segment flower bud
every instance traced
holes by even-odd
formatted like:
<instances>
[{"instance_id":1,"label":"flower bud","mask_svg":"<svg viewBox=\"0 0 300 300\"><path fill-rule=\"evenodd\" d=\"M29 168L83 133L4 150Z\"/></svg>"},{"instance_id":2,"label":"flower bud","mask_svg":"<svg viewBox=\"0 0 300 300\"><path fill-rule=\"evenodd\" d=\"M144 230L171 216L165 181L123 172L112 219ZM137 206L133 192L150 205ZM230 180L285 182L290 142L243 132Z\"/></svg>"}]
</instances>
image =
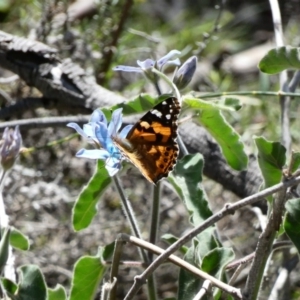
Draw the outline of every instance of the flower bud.
<instances>
[{"instance_id":1,"label":"flower bud","mask_svg":"<svg viewBox=\"0 0 300 300\"><path fill-rule=\"evenodd\" d=\"M13 165L16 159L17 158L21 147L22 141L21 135L19 130L19 126L16 126L15 130L11 131L8 127L4 130L2 139L0 142L0 156L1 164L4 170L9 170Z\"/></svg>"},{"instance_id":2,"label":"flower bud","mask_svg":"<svg viewBox=\"0 0 300 300\"><path fill-rule=\"evenodd\" d=\"M179 90L184 89L190 82L191 81L196 69L197 63L197 58L196 56L192 56L180 67L176 73L173 81Z\"/></svg>"}]
</instances>

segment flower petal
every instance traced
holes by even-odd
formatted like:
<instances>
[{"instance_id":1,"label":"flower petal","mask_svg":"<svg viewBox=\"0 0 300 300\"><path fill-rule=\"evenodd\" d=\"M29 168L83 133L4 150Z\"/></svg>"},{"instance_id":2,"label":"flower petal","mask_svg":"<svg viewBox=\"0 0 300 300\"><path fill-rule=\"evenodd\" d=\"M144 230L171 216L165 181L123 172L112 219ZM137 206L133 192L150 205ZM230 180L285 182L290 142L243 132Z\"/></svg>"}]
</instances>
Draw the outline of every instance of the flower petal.
<instances>
[{"instance_id":1,"label":"flower petal","mask_svg":"<svg viewBox=\"0 0 300 300\"><path fill-rule=\"evenodd\" d=\"M75 129L77 133L84 137L85 138L89 138L89 136L83 131L85 130L82 130L80 126L76 123L70 122L72 123L68 123L67 126L68 127Z\"/></svg>"},{"instance_id":2,"label":"flower petal","mask_svg":"<svg viewBox=\"0 0 300 300\"><path fill-rule=\"evenodd\" d=\"M102 147L107 150L107 146L108 142L107 142L110 138L108 133L107 126L103 123L94 123L92 124L93 128L94 135L99 142Z\"/></svg>"},{"instance_id":3,"label":"flower petal","mask_svg":"<svg viewBox=\"0 0 300 300\"><path fill-rule=\"evenodd\" d=\"M98 159L105 160L109 158L110 156L110 155L107 150L102 149L98 150L100 149L89 150L85 149L81 149L76 153L76 157L80 157L92 159Z\"/></svg>"},{"instance_id":4,"label":"flower petal","mask_svg":"<svg viewBox=\"0 0 300 300\"><path fill-rule=\"evenodd\" d=\"M107 170L110 176L114 176L121 168L122 167L121 162L121 160L119 159L113 158L115 157L111 157L106 160L105 168L107 169Z\"/></svg>"},{"instance_id":5,"label":"flower petal","mask_svg":"<svg viewBox=\"0 0 300 300\"><path fill-rule=\"evenodd\" d=\"M90 121L90 123L96 122L100 122L106 124L107 126L107 120L104 114L101 110L96 109L92 114Z\"/></svg>"},{"instance_id":6,"label":"flower petal","mask_svg":"<svg viewBox=\"0 0 300 300\"><path fill-rule=\"evenodd\" d=\"M119 137L123 139L127 137L128 132L130 131L133 126L134 125L128 125L124 127L119 134Z\"/></svg>"},{"instance_id":7,"label":"flower petal","mask_svg":"<svg viewBox=\"0 0 300 300\"><path fill-rule=\"evenodd\" d=\"M115 67L111 70L116 71L132 72L142 73L143 72L140 68L136 67L126 66L120 65Z\"/></svg>"},{"instance_id":8,"label":"flower petal","mask_svg":"<svg viewBox=\"0 0 300 300\"><path fill-rule=\"evenodd\" d=\"M152 69L155 65L155 61L151 59L146 59L145 61L141 61L137 60L137 64L139 65L141 69L145 71L145 70Z\"/></svg>"},{"instance_id":9,"label":"flower petal","mask_svg":"<svg viewBox=\"0 0 300 300\"><path fill-rule=\"evenodd\" d=\"M111 121L108 127L108 134L111 138L111 136L116 136L116 135L120 128L122 124L122 108L118 108L120 109L117 109L113 112Z\"/></svg>"},{"instance_id":10,"label":"flower petal","mask_svg":"<svg viewBox=\"0 0 300 300\"><path fill-rule=\"evenodd\" d=\"M171 51L157 61L157 65L160 70L170 59L177 57L181 54L181 52L177 50L171 50Z\"/></svg>"}]
</instances>

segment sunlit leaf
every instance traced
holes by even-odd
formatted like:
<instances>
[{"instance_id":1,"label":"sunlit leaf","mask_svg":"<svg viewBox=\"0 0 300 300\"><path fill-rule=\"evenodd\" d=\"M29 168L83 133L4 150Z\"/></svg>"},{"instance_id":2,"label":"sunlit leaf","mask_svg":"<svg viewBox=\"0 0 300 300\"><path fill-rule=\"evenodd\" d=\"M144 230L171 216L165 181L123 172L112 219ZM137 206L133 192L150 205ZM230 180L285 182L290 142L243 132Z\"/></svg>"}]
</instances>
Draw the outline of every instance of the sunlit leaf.
<instances>
[{"instance_id":1,"label":"sunlit leaf","mask_svg":"<svg viewBox=\"0 0 300 300\"><path fill-rule=\"evenodd\" d=\"M58 283L54 289L48 288L48 300L66 300L67 298L66 292L64 288L64 287L59 284Z\"/></svg>"},{"instance_id":2,"label":"sunlit leaf","mask_svg":"<svg viewBox=\"0 0 300 300\"><path fill-rule=\"evenodd\" d=\"M174 187L177 192L184 203L191 216L191 220L192 224L196 226L200 223L208 218L212 213L209 207L206 195L204 191L201 186L202 181L203 159L202 154L196 154L192 155L188 155L184 157L178 161L174 170L169 176L169 180Z\"/></svg>"},{"instance_id":3,"label":"sunlit leaf","mask_svg":"<svg viewBox=\"0 0 300 300\"><path fill-rule=\"evenodd\" d=\"M93 300L97 291L99 287L100 282L103 277L105 273L106 268L102 263L101 255L100 250L98 256L83 256L75 263L73 274L72 283L69 300L83 300L81 299L89 300Z\"/></svg>"},{"instance_id":4,"label":"sunlit leaf","mask_svg":"<svg viewBox=\"0 0 300 300\"><path fill-rule=\"evenodd\" d=\"M259 67L262 72L270 74L275 74L287 69L299 69L300 67L300 48L296 47L286 46L282 47L281 47L270 50L262 59L259 64Z\"/></svg>"},{"instance_id":5,"label":"sunlit leaf","mask_svg":"<svg viewBox=\"0 0 300 300\"><path fill-rule=\"evenodd\" d=\"M96 205L102 195L110 184L111 180L106 169L105 170L104 161L98 160L97 168L94 174L88 183L83 189L77 199L73 209L73 224L74 230L78 231L83 229L87 227L92 222L93 217L97 214Z\"/></svg>"},{"instance_id":6,"label":"sunlit leaf","mask_svg":"<svg viewBox=\"0 0 300 300\"><path fill-rule=\"evenodd\" d=\"M193 118L205 128L212 135L219 145L226 160L231 167L236 170L242 170L246 168L248 163L248 158L244 150L244 146L238 134L234 129L225 119L220 110L225 108L226 106L228 110L233 110L233 107L219 104L216 104L212 102L194 98L185 98L184 103L186 108L195 110L199 114Z\"/></svg>"},{"instance_id":7,"label":"sunlit leaf","mask_svg":"<svg viewBox=\"0 0 300 300\"><path fill-rule=\"evenodd\" d=\"M13 227L11 227L10 242L11 246L17 249L22 250L28 250L30 246L29 240L27 236L26 236L21 232L17 229Z\"/></svg>"}]
</instances>

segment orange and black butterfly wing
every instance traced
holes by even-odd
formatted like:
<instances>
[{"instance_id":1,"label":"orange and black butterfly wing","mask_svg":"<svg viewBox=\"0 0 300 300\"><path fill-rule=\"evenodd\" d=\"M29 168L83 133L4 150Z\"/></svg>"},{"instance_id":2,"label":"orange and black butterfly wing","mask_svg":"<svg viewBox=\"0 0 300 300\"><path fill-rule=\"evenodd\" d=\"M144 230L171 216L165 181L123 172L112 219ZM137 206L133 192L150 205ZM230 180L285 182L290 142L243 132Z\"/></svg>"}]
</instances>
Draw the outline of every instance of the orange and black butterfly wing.
<instances>
[{"instance_id":1,"label":"orange and black butterfly wing","mask_svg":"<svg viewBox=\"0 0 300 300\"><path fill-rule=\"evenodd\" d=\"M180 105L178 99L174 97L170 97L157 105L142 117L133 127L127 135L126 140L129 143L124 143L118 139L115 140L117 146L123 153L142 173L149 181L155 183L163 177L167 177L168 173L172 170L176 162L178 155L178 145L176 141L177 136L178 118L180 111Z\"/></svg>"}]
</instances>

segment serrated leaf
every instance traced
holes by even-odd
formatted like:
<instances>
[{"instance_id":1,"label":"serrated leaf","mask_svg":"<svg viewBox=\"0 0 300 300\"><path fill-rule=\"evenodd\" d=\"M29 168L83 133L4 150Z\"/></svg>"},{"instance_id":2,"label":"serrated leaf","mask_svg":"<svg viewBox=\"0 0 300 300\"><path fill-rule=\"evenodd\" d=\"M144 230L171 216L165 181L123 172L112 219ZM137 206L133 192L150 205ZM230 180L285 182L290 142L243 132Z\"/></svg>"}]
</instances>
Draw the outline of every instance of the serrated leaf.
<instances>
[{"instance_id":1,"label":"serrated leaf","mask_svg":"<svg viewBox=\"0 0 300 300\"><path fill-rule=\"evenodd\" d=\"M54 289L48 288L48 299L46 300L66 300L67 298L66 292L63 286L59 284L58 283Z\"/></svg>"},{"instance_id":2,"label":"serrated leaf","mask_svg":"<svg viewBox=\"0 0 300 300\"><path fill-rule=\"evenodd\" d=\"M271 142L267 140L263 137L253 137L258 150L258 162L263 176L264 182L264 188L270 187L280 182L282 177L282 169L285 164L286 158L285 153L286 155L286 150L284 146L283 146L278 142Z\"/></svg>"},{"instance_id":3,"label":"serrated leaf","mask_svg":"<svg viewBox=\"0 0 300 300\"><path fill-rule=\"evenodd\" d=\"M17 295L15 299L18 300L40 300L47 299L47 290L45 281L43 276L40 270L37 266L33 265L26 265L24 266L23 266L18 269L20 273L20 281L18 290Z\"/></svg>"},{"instance_id":4,"label":"serrated leaf","mask_svg":"<svg viewBox=\"0 0 300 300\"><path fill-rule=\"evenodd\" d=\"M96 256L84 256L79 259L75 264L73 274L72 283L69 300L80 300L84 299L87 300L93 300L97 291L99 287L100 282L103 277L105 273L106 269L102 262L100 253Z\"/></svg>"},{"instance_id":5,"label":"serrated leaf","mask_svg":"<svg viewBox=\"0 0 300 300\"><path fill-rule=\"evenodd\" d=\"M286 233L297 249L299 254L300 254L300 198L296 198L298 199L291 199L286 202L285 206L287 211L285 215L283 224Z\"/></svg>"},{"instance_id":6,"label":"serrated leaf","mask_svg":"<svg viewBox=\"0 0 300 300\"><path fill-rule=\"evenodd\" d=\"M180 197L183 201L191 217L191 223L196 226L205 220L212 215L212 213L209 207L206 195L204 191L201 187L202 177L203 163L203 159L202 155L198 153L199 154L187 155L177 162L176 166L174 170L169 176L169 180L174 187Z\"/></svg>"},{"instance_id":7,"label":"serrated leaf","mask_svg":"<svg viewBox=\"0 0 300 300\"><path fill-rule=\"evenodd\" d=\"M75 231L78 231L88 227L97 212L96 205L102 195L110 184L111 180L106 169L103 161L98 160L97 167L94 174L86 186L84 187L76 201L76 202L73 208L73 212L72 216L73 220L73 227Z\"/></svg>"},{"instance_id":8,"label":"serrated leaf","mask_svg":"<svg viewBox=\"0 0 300 300\"><path fill-rule=\"evenodd\" d=\"M244 150L244 146L238 134L234 129L225 119L220 110L220 105L215 104L211 102L206 101L194 98L186 98L184 103L191 109L198 110L199 112L198 116L194 119L199 123L212 135L219 145L225 158L230 166L234 169L239 171L245 169L248 163L248 158Z\"/></svg>"},{"instance_id":9,"label":"serrated leaf","mask_svg":"<svg viewBox=\"0 0 300 300\"><path fill-rule=\"evenodd\" d=\"M21 232L17 229L13 227L11 227L10 242L11 246L17 249L25 251L29 249L30 245L28 237L26 236Z\"/></svg>"},{"instance_id":10,"label":"serrated leaf","mask_svg":"<svg viewBox=\"0 0 300 300\"><path fill-rule=\"evenodd\" d=\"M275 74L287 69L299 69L300 67L300 48L293 47L289 46L283 46L285 47L280 47L270 50L262 59L259 64L259 69L263 72L269 74Z\"/></svg>"}]
</instances>

